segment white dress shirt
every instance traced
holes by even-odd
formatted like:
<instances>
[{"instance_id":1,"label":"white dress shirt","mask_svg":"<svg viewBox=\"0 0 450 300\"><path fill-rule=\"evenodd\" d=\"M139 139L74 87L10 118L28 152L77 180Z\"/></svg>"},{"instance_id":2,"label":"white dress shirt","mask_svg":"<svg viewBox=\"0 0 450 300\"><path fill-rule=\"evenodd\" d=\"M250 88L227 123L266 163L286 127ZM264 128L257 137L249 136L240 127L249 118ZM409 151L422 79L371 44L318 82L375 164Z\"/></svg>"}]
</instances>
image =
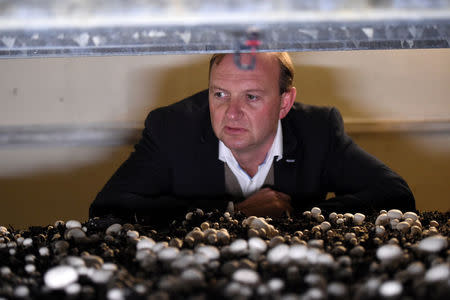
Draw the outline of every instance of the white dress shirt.
<instances>
[{"instance_id":1,"label":"white dress shirt","mask_svg":"<svg viewBox=\"0 0 450 300\"><path fill-rule=\"evenodd\" d=\"M279 119L278 124L277 132L271 147L268 152L263 163L259 165L257 173L252 178L242 169L230 150L223 142L219 140L219 159L226 163L236 177L239 183L244 196L246 198L261 188L264 183L268 173L272 165L274 157L277 157L277 161L282 160L283 146L283 140L281 122Z\"/></svg>"}]
</instances>

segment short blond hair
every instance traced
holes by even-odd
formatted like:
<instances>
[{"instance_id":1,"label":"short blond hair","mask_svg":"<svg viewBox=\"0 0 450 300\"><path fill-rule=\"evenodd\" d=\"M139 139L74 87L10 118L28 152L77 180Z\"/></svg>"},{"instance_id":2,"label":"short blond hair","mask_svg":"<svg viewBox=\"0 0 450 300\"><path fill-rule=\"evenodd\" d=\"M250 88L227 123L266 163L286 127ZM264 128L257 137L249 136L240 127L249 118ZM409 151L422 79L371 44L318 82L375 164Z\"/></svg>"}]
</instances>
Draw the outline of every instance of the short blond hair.
<instances>
[{"instance_id":1,"label":"short blond hair","mask_svg":"<svg viewBox=\"0 0 450 300\"><path fill-rule=\"evenodd\" d=\"M292 61L289 54L286 52L271 52L271 54L276 57L278 61L280 66L279 85L280 91L280 95L289 90L293 87L294 69ZM209 77L211 74L211 70L214 64L218 65L227 54L225 53L214 54L210 59L209 68Z\"/></svg>"}]
</instances>

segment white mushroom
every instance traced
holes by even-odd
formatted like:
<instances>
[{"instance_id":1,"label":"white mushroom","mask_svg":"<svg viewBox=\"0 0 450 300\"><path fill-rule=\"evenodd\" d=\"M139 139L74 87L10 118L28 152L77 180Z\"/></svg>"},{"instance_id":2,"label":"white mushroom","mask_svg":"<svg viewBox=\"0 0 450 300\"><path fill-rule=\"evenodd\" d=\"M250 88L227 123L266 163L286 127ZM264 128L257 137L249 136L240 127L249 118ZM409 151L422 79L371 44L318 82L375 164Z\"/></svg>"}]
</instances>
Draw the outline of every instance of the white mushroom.
<instances>
[{"instance_id":1,"label":"white mushroom","mask_svg":"<svg viewBox=\"0 0 450 300\"><path fill-rule=\"evenodd\" d=\"M345 219L348 220L352 221L354 219L354 215L350 213L345 213L344 216Z\"/></svg>"},{"instance_id":2,"label":"white mushroom","mask_svg":"<svg viewBox=\"0 0 450 300\"><path fill-rule=\"evenodd\" d=\"M135 239L139 238L139 232L134 230L128 230L126 234L127 234L127 237L131 239Z\"/></svg>"},{"instance_id":3,"label":"white mushroom","mask_svg":"<svg viewBox=\"0 0 450 300\"><path fill-rule=\"evenodd\" d=\"M3 236L9 233L6 227L2 226L0 226L0 236Z\"/></svg>"},{"instance_id":4,"label":"white mushroom","mask_svg":"<svg viewBox=\"0 0 450 300\"><path fill-rule=\"evenodd\" d=\"M0 267L0 275L5 276L7 276L11 274L12 273L10 268L7 266L2 266L4 267Z\"/></svg>"},{"instance_id":5,"label":"white mushroom","mask_svg":"<svg viewBox=\"0 0 450 300\"><path fill-rule=\"evenodd\" d=\"M319 224L321 230L324 231L326 231L330 229L331 228L331 224L327 221L322 222L320 225Z\"/></svg>"},{"instance_id":6,"label":"white mushroom","mask_svg":"<svg viewBox=\"0 0 450 300\"><path fill-rule=\"evenodd\" d=\"M102 269L109 271L116 271L118 270L118 266L116 264L109 262L102 264Z\"/></svg>"},{"instance_id":7,"label":"white mushroom","mask_svg":"<svg viewBox=\"0 0 450 300\"><path fill-rule=\"evenodd\" d=\"M418 217L416 213L412 212L407 212L403 214L403 218L405 219L409 218L413 220L414 221L418 220Z\"/></svg>"},{"instance_id":8,"label":"white mushroom","mask_svg":"<svg viewBox=\"0 0 450 300\"><path fill-rule=\"evenodd\" d=\"M220 256L220 252L216 247L212 246L202 246L198 248L197 247L196 252L201 253L207 257L209 261L210 260L215 260L219 259Z\"/></svg>"},{"instance_id":9,"label":"white mushroom","mask_svg":"<svg viewBox=\"0 0 450 300\"><path fill-rule=\"evenodd\" d=\"M193 283L202 282L204 281L204 274L198 270L193 268L188 268L182 272L180 276L182 280Z\"/></svg>"},{"instance_id":10,"label":"white mushroom","mask_svg":"<svg viewBox=\"0 0 450 300\"><path fill-rule=\"evenodd\" d=\"M382 284L381 285L379 289L380 295L387 298L395 297L399 296L402 292L403 291L403 287L401 283L397 281L392 281L394 280L390 281L387 281Z\"/></svg>"},{"instance_id":11,"label":"white mushroom","mask_svg":"<svg viewBox=\"0 0 450 300\"><path fill-rule=\"evenodd\" d=\"M288 262L290 249L288 245L285 244L281 244L269 250L267 254L267 259L269 263L274 264L283 264Z\"/></svg>"},{"instance_id":12,"label":"white mushroom","mask_svg":"<svg viewBox=\"0 0 450 300\"><path fill-rule=\"evenodd\" d=\"M66 225L65 223L67 229L76 228L80 228L80 230L82 226L80 222L76 220L70 220L66 222ZM58 220L55 224L55 227L59 226L58 225Z\"/></svg>"},{"instance_id":13,"label":"white mushroom","mask_svg":"<svg viewBox=\"0 0 450 300\"><path fill-rule=\"evenodd\" d=\"M350 240L353 238L356 238L356 234L353 232L346 232L344 236L345 240L349 241Z\"/></svg>"},{"instance_id":14,"label":"white mushroom","mask_svg":"<svg viewBox=\"0 0 450 300\"><path fill-rule=\"evenodd\" d=\"M235 272L232 277L234 281L244 284L249 285L256 285L260 280L259 274L256 272L252 270L248 269L240 269Z\"/></svg>"},{"instance_id":15,"label":"white mushroom","mask_svg":"<svg viewBox=\"0 0 450 300\"><path fill-rule=\"evenodd\" d=\"M435 228L439 227L439 223L437 221L433 220L432 221L431 220L429 224L431 228L432 227L436 227Z\"/></svg>"},{"instance_id":16,"label":"white mushroom","mask_svg":"<svg viewBox=\"0 0 450 300\"><path fill-rule=\"evenodd\" d=\"M353 221L355 225L362 225L365 219L365 215L360 213L356 213L354 216Z\"/></svg>"},{"instance_id":17,"label":"white mushroom","mask_svg":"<svg viewBox=\"0 0 450 300\"><path fill-rule=\"evenodd\" d=\"M143 236L139 239L139 240L137 244L136 243L136 248L137 250L146 249L152 249L155 244L155 242L153 239Z\"/></svg>"},{"instance_id":18,"label":"white mushroom","mask_svg":"<svg viewBox=\"0 0 450 300\"><path fill-rule=\"evenodd\" d=\"M390 219L390 226L392 229L396 229L397 225L398 223L399 225L399 219Z\"/></svg>"},{"instance_id":19,"label":"white mushroom","mask_svg":"<svg viewBox=\"0 0 450 300\"><path fill-rule=\"evenodd\" d=\"M250 252L262 253L266 251L267 247L267 244L261 238L257 237L253 237L248 240L248 244Z\"/></svg>"},{"instance_id":20,"label":"white mushroom","mask_svg":"<svg viewBox=\"0 0 450 300\"><path fill-rule=\"evenodd\" d=\"M237 239L230 244L230 250L232 253L237 255L244 254L247 252L248 248L248 244L246 240L241 239Z\"/></svg>"},{"instance_id":21,"label":"white mushroom","mask_svg":"<svg viewBox=\"0 0 450 300\"><path fill-rule=\"evenodd\" d=\"M329 218L331 221L335 221L337 218L337 213L335 212L333 212L329 214Z\"/></svg>"},{"instance_id":22,"label":"white mushroom","mask_svg":"<svg viewBox=\"0 0 450 300\"><path fill-rule=\"evenodd\" d=\"M31 238L28 238L24 239L22 243L23 247L27 248L33 245L33 240Z\"/></svg>"},{"instance_id":23,"label":"white mushroom","mask_svg":"<svg viewBox=\"0 0 450 300\"><path fill-rule=\"evenodd\" d=\"M86 238L86 234L82 229L78 227L74 227L74 228L67 229L64 234L64 238L67 240L73 239L76 241L82 240L82 239Z\"/></svg>"},{"instance_id":24,"label":"white mushroom","mask_svg":"<svg viewBox=\"0 0 450 300\"><path fill-rule=\"evenodd\" d=\"M396 209L392 209L387 212L387 216L391 219L400 219L398 220L402 219L403 215L403 214L400 210Z\"/></svg>"},{"instance_id":25,"label":"white mushroom","mask_svg":"<svg viewBox=\"0 0 450 300\"><path fill-rule=\"evenodd\" d=\"M175 259L179 253L179 249L178 248L168 247L166 248L164 248L157 253L158 259L164 262L169 262Z\"/></svg>"},{"instance_id":26,"label":"white mushroom","mask_svg":"<svg viewBox=\"0 0 450 300\"><path fill-rule=\"evenodd\" d=\"M282 290L285 286L285 285L284 281L279 278L272 278L267 282L267 286L272 293L276 293Z\"/></svg>"},{"instance_id":27,"label":"white mushroom","mask_svg":"<svg viewBox=\"0 0 450 300\"><path fill-rule=\"evenodd\" d=\"M384 226L388 224L389 222L389 218L387 214L380 214L377 218L375 222L375 225L380 225Z\"/></svg>"},{"instance_id":28,"label":"white mushroom","mask_svg":"<svg viewBox=\"0 0 450 300\"><path fill-rule=\"evenodd\" d=\"M414 225L412 226L411 227L411 234L416 235L420 235L418 234L422 233L422 229L418 226Z\"/></svg>"},{"instance_id":29,"label":"white mushroom","mask_svg":"<svg viewBox=\"0 0 450 300\"><path fill-rule=\"evenodd\" d=\"M65 287L64 290L68 295L76 295L80 293L81 291L81 285L77 283L72 283Z\"/></svg>"},{"instance_id":30,"label":"white mushroom","mask_svg":"<svg viewBox=\"0 0 450 300\"><path fill-rule=\"evenodd\" d=\"M376 255L380 261L384 263L388 263L394 261L398 259L402 256L402 251L400 247L394 244L390 244L382 246L376 250Z\"/></svg>"},{"instance_id":31,"label":"white mushroom","mask_svg":"<svg viewBox=\"0 0 450 300\"><path fill-rule=\"evenodd\" d=\"M396 229L404 233L408 232L410 228L410 224L408 222L404 221L403 222L399 222L396 226Z\"/></svg>"},{"instance_id":32,"label":"white mushroom","mask_svg":"<svg viewBox=\"0 0 450 300\"><path fill-rule=\"evenodd\" d=\"M123 290L119 288L112 288L107 292L107 296L106 294L108 300L123 300L125 299L125 295Z\"/></svg>"},{"instance_id":33,"label":"white mushroom","mask_svg":"<svg viewBox=\"0 0 450 300\"><path fill-rule=\"evenodd\" d=\"M225 229L220 229L217 233L217 235L218 241L225 245L229 243L230 239L230 236L227 230Z\"/></svg>"},{"instance_id":34,"label":"white mushroom","mask_svg":"<svg viewBox=\"0 0 450 300\"><path fill-rule=\"evenodd\" d=\"M26 266L25 264L25 271L28 273L32 273L36 271L36 269L35 265L31 264L27 264Z\"/></svg>"},{"instance_id":35,"label":"white mushroom","mask_svg":"<svg viewBox=\"0 0 450 300\"><path fill-rule=\"evenodd\" d=\"M122 228L122 225L117 223L110 225L106 230L106 234L110 235L114 235L119 233Z\"/></svg>"},{"instance_id":36,"label":"white mushroom","mask_svg":"<svg viewBox=\"0 0 450 300\"><path fill-rule=\"evenodd\" d=\"M50 269L45 273L44 277L44 281L47 287L51 289L60 289L65 287L72 283L76 282L78 279L78 274L74 268L70 266L66 266L60 265L62 266L57 266Z\"/></svg>"},{"instance_id":37,"label":"white mushroom","mask_svg":"<svg viewBox=\"0 0 450 300\"><path fill-rule=\"evenodd\" d=\"M314 217L320 215L321 213L321 209L318 207L314 207L311 209L311 213Z\"/></svg>"},{"instance_id":38,"label":"white mushroom","mask_svg":"<svg viewBox=\"0 0 450 300\"><path fill-rule=\"evenodd\" d=\"M23 285L18 285L14 290L14 296L17 298L27 298L29 295L29 290L27 286Z\"/></svg>"},{"instance_id":39,"label":"white mushroom","mask_svg":"<svg viewBox=\"0 0 450 300\"><path fill-rule=\"evenodd\" d=\"M300 262L306 259L308 251L308 249L306 246L302 245L294 245L290 247L289 252L289 257L292 262Z\"/></svg>"},{"instance_id":40,"label":"white mushroom","mask_svg":"<svg viewBox=\"0 0 450 300\"><path fill-rule=\"evenodd\" d=\"M438 282L448 280L450 279L450 266L447 264L440 264L435 266L434 266L427 271L425 275L425 281L430 282Z\"/></svg>"},{"instance_id":41,"label":"white mushroom","mask_svg":"<svg viewBox=\"0 0 450 300\"><path fill-rule=\"evenodd\" d=\"M158 242L152 247L152 251L156 253L158 253L163 250L167 248L168 246L168 242L164 241L160 242Z\"/></svg>"},{"instance_id":42,"label":"white mushroom","mask_svg":"<svg viewBox=\"0 0 450 300\"><path fill-rule=\"evenodd\" d=\"M185 217L185 219L189 221L192 220L193 214L192 212L188 212Z\"/></svg>"},{"instance_id":43,"label":"white mushroom","mask_svg":"<svg viewBox=\"0 0 450 300\"><path fill-rule=\"evenodd\" d=\"M437 253L444 249L448 246L447 238L440 235L436 235L434 236L428 237L420 241L418 248L419 250L430 253Z\"/></svg>"},{"instance_id":44,"label":"white mushroom","mask_svg":"<svg viewBox=\"0 0 450 300\"><path fill-rule=\"evenodd\" d=\"M48 248L46 247L41 247L40 249L39 247L39 252L40 256L49 256L50 253Z\"/></svg>"},{"instance_id":45,"label":"white mushroom","mask_svg":"<svg viewBox=\"0 0 450 300\"><path fill-rule=\"evenodd\" d=\"M346 294L347 296L347 287L343 283L337 282L333 282L329 284L328 283L327 290L329 295L336 298L341 298L345 297Z\"/></svg>"},{"instance_id":46,"label":"white mushroom","mask_svg":"<svg viewBox=\"0 0 450 300\"><path fill-rule=\"evenodd\" d=\"M99 269L93 269L89 274L90 279L95 283L100 284L106 284L111 278L113 274L113 272L109 270Z\"/></svg>"},{"instance_id":47,"label":"white mushroom","mask_svg":"<svg viewBox=\"0 0 450 300\"><path fill-rule=\"evenodd\" d=\"M63 260L64 264L74 267L75 268L77 268L83 266L85 266L85 261L81 258L77 256L68 256Z\"/></svg>"},{"instance_id":48,"label":"white mushroom","mask_svg":"<svg viewBox=\"0 0 450 300\"><path fill-rule=\"evenodd\" d=\"M375 228L375 235L378 236L383 236L385 234L386 230L383 225L376 225Z\"/></svg>"},{"instance_id":49,"label":"white mushroom","mask_svg":"<svg viewBox=\"0 0 450 300\"><path fill-rule=\"evenodd\" d=\"M344 223L346 221L342 218L338 218L336 221L336 224L340 225Z\"/></svg>"}]
</instances>

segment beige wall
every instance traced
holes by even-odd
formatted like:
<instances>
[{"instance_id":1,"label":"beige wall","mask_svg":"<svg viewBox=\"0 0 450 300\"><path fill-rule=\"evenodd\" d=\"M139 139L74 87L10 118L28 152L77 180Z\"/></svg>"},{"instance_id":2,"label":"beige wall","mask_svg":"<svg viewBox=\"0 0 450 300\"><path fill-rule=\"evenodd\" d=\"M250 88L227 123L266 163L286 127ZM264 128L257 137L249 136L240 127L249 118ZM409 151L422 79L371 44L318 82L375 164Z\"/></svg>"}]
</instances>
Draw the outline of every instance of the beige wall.
<instances>
[{"instance_id":1,"label":"beige wall","mask_svg":"<svg viewBox=\"0 0 450 300\"><path fill-rule=\"evenodd\" d=\"M347 128L358 144L384 161L406 179L414 192L419 210L450 210L450 186L447 182L450 175L450 49L435 50L353 51L343 52L304 52L292 54L296 67L296 82L299 92L298 101L315 104L336 106L342 111ZM62 126L108 124L141 126L148 111L156 107L168 104L207 87L207 55L174 55L167 56L109 57L25 59L0 60L0 128L11 125L24 126L47 125ZM0 196L3 207L0 211L0 224L20 226L51 224L57 219L87 219L88 206L99 190L132 149L131 145L111 147L89 146L67 147L46 146L32 147L28 146L0 147ZM352 131L353 125L369 121L386 124L387 132ZM408 133L408 125L403 132L389 132L389 122L414 122L416 129ZM440 122L439 130L416 131L422 124L417 121Z\"/></svg>"}]
</instances>

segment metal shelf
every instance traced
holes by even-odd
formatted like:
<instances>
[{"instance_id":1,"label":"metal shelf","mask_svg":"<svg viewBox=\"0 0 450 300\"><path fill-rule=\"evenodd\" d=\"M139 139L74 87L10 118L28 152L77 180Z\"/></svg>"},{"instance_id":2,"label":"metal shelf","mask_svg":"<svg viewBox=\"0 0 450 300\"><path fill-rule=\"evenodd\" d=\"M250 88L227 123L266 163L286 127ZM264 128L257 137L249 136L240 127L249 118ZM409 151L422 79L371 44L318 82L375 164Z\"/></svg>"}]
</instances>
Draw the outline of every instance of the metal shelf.
<instances>
[{"instance_id":1,"label":"metal shelf","mask_svg":"<svg viewBox=\"0 0 450 300\"><path fill-rule=\"evenodd\" d=\"M432 48L448 48L450 44L450 0L296 0L247 0L244 4L236 0L217 1L195 0L180 0L164 1L136 0L128 1L118 0L98 1L76 0L69 1L47 0L0 0L0 58L123 55L208 53L221 52L252 51L245 43L249 40L257 40L259 45L255 51L305 51Z\"/></svg>"}]
</instances>

